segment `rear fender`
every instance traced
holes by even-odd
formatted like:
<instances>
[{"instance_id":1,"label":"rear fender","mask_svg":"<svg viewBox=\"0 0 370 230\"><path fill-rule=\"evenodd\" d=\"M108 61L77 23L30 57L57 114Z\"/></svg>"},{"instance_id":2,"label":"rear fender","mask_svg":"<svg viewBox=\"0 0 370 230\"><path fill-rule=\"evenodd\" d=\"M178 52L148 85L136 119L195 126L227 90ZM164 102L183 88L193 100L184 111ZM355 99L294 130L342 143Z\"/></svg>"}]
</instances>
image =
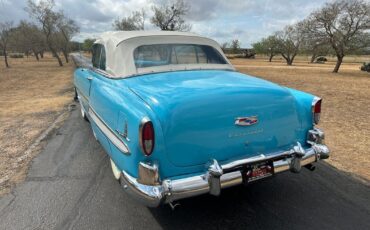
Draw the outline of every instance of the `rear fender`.
<instances>
[{"instance_id":1,"label":"rear fender","mask_svg":"<svg viewBox=\"0 0 370 230\"><path fill-rule=\"evenodd\" d=\"M90 101L90 105L95 111L113 131L122 134L127 125L127 139L120 135L121 140L127 145L130 153L122 153L110 140L110 151L107 151L110 156L120 170L124 170L132 176L138 177L138 166L139 162L152 162L159 165L160 173L163 179L170 175L176 175L187 174L190 172L196 172L204 168L180 168L175 167L168 161L164 143L162 128L159 121L154 113L151 109L144 101L131 91L124 85L124 80L108 80L102 77L97 77L92 81ZM153 152L150 156L144 156L139 145L139 127L141 122L144 117L146 117L153 122L155 133L155 146Z\"/></svg>"},{"instance_id":2,"label":"rear fender","mask_svg":"<svg viewBox=\"0 0 370 230\"><path fill-rule=\"evenodd\" d=\"M308 131L309 130L313 128L313 120L311 108L312 106L312 102L315 96L311 94L293 89L289 88L287 88L287 89L292 95L295 99L296 104L297 112L298 115L302 125L303 133L307 133Z\"/></svg>"}]
</instances>

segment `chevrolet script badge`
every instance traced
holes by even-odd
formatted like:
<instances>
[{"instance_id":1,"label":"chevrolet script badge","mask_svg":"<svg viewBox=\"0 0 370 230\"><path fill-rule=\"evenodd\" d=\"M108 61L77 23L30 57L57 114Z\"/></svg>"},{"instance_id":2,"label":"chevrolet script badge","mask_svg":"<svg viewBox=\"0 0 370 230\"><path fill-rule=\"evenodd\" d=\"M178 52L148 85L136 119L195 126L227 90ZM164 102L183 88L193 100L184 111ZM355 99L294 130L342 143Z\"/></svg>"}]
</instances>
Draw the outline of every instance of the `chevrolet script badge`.
<instances>
[{"instance_id":1,"label":"chevrolet script badge","mask_svg":"<svg viewBox=\"0 0 370 230\"><path fill-rule=\"evenodd\" d=\"M244 126L250 126L255 124L258 123L258 119L257 116L252 116L250 117L240 117L236 118L235 123L235 125Z\"/></svg>"}]
</instances>

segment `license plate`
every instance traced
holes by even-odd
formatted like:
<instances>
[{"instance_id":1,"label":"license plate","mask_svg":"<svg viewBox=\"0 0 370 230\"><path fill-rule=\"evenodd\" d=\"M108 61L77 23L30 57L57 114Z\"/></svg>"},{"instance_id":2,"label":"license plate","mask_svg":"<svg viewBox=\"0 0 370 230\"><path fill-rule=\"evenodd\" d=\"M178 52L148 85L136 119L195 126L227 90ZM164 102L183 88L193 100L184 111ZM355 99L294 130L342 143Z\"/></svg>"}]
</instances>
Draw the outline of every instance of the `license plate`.
<instances>
[{"instance_id":1,"label":"license plate","mask_svg":"<svg viewBox=\"0 0 370 230\"><path fill-rule=\"evenodd\" d=\"M245 177L246 175L247 182L251 182L262 179L268 177L272 176L274 172L272 162L264 162L256 164L255 164L248 167L247 168L245 172Z\"/></svg>"}]
</instances>

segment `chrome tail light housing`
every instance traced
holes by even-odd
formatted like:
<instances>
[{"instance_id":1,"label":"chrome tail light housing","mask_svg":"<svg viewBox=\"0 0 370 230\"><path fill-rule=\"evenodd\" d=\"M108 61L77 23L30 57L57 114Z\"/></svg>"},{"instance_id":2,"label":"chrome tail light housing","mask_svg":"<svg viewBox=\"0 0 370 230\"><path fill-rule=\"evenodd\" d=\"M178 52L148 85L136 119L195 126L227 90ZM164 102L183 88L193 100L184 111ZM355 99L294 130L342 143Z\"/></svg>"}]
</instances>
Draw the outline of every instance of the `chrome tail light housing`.
<instances>
[{"instance_id":1,"label":"chrome tail light housing","mask_svg":"<svg viewBox=\"0 0 370 230\"><path fill-rule=\"evenodd\" d=\"M145 156L150 156L152 153L154 148L155 142L155 136L153 124L146 116L145 118L143 118L140 124L139 131L139 143L142 151Z\"/></svg>"},{"instance_id":2,"label":"chrome tail light housing","mask_svg":"<svg viewBox=\"0 0 370 230\"><path fill-rule=\"evenodd\" d=\"M321 108L322 103L322 99L318 97L315 97L313 100L312 104L312 108L313 122L314 124L318 124L320 120Z\"/></svg>"}]
</instances>

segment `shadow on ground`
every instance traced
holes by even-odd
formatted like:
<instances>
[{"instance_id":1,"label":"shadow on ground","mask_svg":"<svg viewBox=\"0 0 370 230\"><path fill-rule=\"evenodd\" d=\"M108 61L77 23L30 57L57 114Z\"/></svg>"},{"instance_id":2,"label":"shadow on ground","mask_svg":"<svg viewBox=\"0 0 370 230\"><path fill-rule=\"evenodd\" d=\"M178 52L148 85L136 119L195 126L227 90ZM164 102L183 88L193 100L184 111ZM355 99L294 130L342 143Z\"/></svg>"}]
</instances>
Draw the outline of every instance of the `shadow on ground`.
<instances>
[{"instance_id":1,"label":"shadow on ground","mask_svg":"<svg viewBox=\"0 0 370 230\"><path fill-rule=\"evenodd\" d=\"M292 174L288 172L267 180L258 182L252 185L235 187L222 191L221 197L214 197L206 195L181 201L179 206L173 212L168 205L157 209L150 209L153 216L164 229L320 229L370 229L370 224L367 220L370 216L370 188L351 178L327 164L321 163L315 172L304 171L300 174Z\"/></svg>"}]
</instances>

